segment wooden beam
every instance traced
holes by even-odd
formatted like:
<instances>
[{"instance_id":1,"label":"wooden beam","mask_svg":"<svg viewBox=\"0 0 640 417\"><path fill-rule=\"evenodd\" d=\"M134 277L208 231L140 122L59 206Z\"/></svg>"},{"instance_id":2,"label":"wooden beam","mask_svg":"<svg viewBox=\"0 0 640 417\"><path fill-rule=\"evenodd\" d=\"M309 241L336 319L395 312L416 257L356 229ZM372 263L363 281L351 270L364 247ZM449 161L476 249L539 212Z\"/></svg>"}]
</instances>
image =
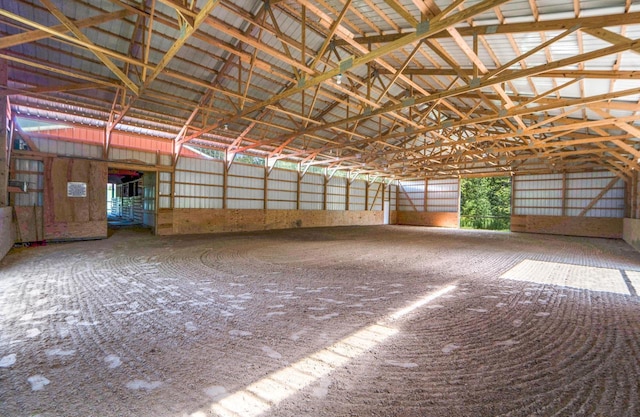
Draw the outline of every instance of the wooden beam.
<instances>
[{"instance_id":1,"label":"wooden beam","mask_svg":"<svg viewBox=\"0 0 640 417\"><path fill-rule=\"evenodd\" d=\"M66 25L59 25L50 27L51 31L39 30L34 30L14 35L6 36L0 38L0 49L8 48L26 43L33 42L55 36L52 32L58 33L67 30ZM93 27L113 20L123 19L133 13L128 10L121 10L116 12L102 14L100 15L80 20L72 21L76 27L81 28Z\"/></svg>"},{"instance_id":2,"label":"wooden beam","mask_svg":"<svg viewBox=\"0 0 640 417\"><path fill-rule=\"evenodd\" d=\"M214 8L218 5L220 0L208 0L207 2L195 17L193 25L186 27L183 26L181 34L178 38L168 50L153 71L147 78L144 84L143 88L147 88L160 74L182 47L206 19Z\"/></svg>"},{"instance_id":3,"label":"wooden beam","mask_svg":"<svg viewBox=\"0 0 640 417\"><path fill-rule=\"evenodd\" d=\"M477 33L480 36L487 36L505 34L528 33L537 32L560 31L576 26L583 28L602 28L605 24L607 27L638 24L640 23L640 12L606 15L536 21L528 22L482 25L458 28L458 32L463 36L472 36ZM407 33L391 33L391 34L354 37L353 41L363 45L373 45L392 42L402 38ZM430 38L440 38L449 37L449 34L445 32L439 32L430 36ZM336 40L336 46L344 46L349 43L344 40Z\"/></svg>"},{"instance_id":4,"label":"wooden beam","mask_svg":"<svg viewBox=\"0 0 640 417\"><path fill-rule=\"evenodd\" d=\"M279 94L274 95L267 100L245 109L230 119L233 120L243 117L256 111L299 93L308 88L317 85L334 77L345 70L349 70L366 64L405 46L416 42L428 37L449 27L508 1L509 0L485 0L449 17L441 20L431 25L423 31L409 34L393 42L391 42L364 55L359 57L351 57L344 62L339 66L305 81L302 85L298 85L288 89ZM205 127L184 139L186 141L207 133L215 129L219 126L220 122Z\"/></svg>"},{"instance_id":5,"label":"wooden beam","mask_svg":"<svg viewBox=\"0 0 640 417\"><path fill-rule=\"evenodd\" d=\"M51 0L39 0L44 6L70 31L79 39L89 45L89 50L95 54L101 62L119 78L124 84L128 88L135 94L137 95L139 91L138 86L125 74L102 52L96 49L97 47L80 29L55 6Z\"/></svg>"},{"instance_id":6,"label":"wooden beam","mask_svg":"<svg viewBox=\"0 0 640 417\"><path fill-rule=\"evenodd\" d=\"M8 183L10 171L9 162L9 150L12 145L9 141L7 129L8 119L8 113L10 110L8 98L0 98L0 207L9 206ZM0 59L0 86L6 87L8 82L8 66L6 60Z\"/></svg>"}]
</instances>

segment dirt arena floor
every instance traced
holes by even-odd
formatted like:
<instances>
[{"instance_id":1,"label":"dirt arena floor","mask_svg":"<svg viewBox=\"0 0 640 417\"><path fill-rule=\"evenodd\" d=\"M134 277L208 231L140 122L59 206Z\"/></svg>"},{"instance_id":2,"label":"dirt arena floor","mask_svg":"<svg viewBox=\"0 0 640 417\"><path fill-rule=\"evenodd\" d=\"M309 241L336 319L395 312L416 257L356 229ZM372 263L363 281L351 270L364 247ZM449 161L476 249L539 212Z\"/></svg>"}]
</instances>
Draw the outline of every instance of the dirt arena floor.
<instances>
[{"instance_id":1,"label":"dirt arena floor","mask_svg":"<svg viewBox=\"0 0 640 417\"><path fill-rule=\"evenodd\" d=\"M320 416L640 416L640 254L620 240L612 240L393 226L310 229L207 236L156 237L142 231L120 230L105 240L14 250L0 263L0 416L96 416L193 417Z\"/></svg>"}]
</instances>

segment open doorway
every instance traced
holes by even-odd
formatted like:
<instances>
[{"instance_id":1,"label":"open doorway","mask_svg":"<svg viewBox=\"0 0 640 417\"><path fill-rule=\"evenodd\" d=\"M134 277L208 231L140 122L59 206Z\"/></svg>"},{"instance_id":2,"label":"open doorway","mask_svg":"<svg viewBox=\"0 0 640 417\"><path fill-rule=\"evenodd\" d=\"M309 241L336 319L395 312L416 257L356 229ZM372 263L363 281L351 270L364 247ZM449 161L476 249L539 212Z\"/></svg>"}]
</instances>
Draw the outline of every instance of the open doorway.
<instances>
[{"instance_id":1,"label":"open doorway","mask_svg":"<svg viewBox=\"0 0 640 417\"><path fill-rule=\"evenodd\" d=\"M155 218L156 206L155 201L156 173L109 167L107 190L107 211L108 227L113 228L134 227L155 228Z\"/></svg>"},{"instance_id":2,"label":"open doorway","mask_svg":"<svg viewBox=\"0 0 640 417\"><path fill-rule=\"evenodd\" d=\"M510 231L511 201L511 177L482 177L480 178L462 178L460 182L460 228L491 230Z\"/></svg>"}]
</instances>

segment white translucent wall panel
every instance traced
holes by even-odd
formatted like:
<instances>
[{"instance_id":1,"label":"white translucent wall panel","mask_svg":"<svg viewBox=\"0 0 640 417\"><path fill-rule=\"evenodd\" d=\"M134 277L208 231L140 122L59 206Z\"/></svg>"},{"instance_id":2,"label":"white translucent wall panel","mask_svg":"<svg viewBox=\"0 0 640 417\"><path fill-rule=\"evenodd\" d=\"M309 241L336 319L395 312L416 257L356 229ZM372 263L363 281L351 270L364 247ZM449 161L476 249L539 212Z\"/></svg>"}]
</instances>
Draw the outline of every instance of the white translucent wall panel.
<instances>
[{"instance_id":1,"label":"white translucent wall panel","mask_svg":"<svg viewBox=\"0 0 640 417\"><path fill-rule=\"evenodd\" d=\"M233 209L259 209L264 208L264 168L255 166L240 164L233 164L230 169L227 178L227 207Z\"/></svg>"},{"instance_id":2,"label":"white translucent wall panel","mask_svg":"<svg viewBox=\"0 0 640 417\"><path fill-rule=\"evenodd\" d=\"M205 173L216 173L222 175L223 173L223 162L219 160L196 158L182 157L178 159L178 163L176 167L177 170L193 171Z\"/></svg>"},{"instance_id":3,"label":"white translucent wall panel","mask_svg":"<svg viewBox=\"0 0 640 417\"><path fill-rule=\"evenodd\" d=\"M39 138L32 139L40 152L49 153L58 155L77 156L91 158L102 158L102 146L85 144L81 143L56 140L52 140Z\"/></svg>"},{"instance_id":4,"label":"white translucent wall panel","mask_svg":"<svg viewBox=\"0 0 640 417\"><path fill-rule=\"evenodd\" d=\"M398 188L399 188L396 184L392 184L385 187L385 193L388 195L384 198L389 198L390 204L390 208L391 210L395 210L396 205L397 201Z\"/></svg>"},{"instance_id":5,"label":"white translucent wall panel","mask_svg":"<svg viewBox=\"0 0 640 417\"><path fill-rule=\"evenodd\" d=\"M529 175L515 176L513 180L513 215L562 215L562 210L563 202L562 197L563 178L562 174L547 174L543 175Z\"/></svg>"},{"instance_id":6,"label":"white translucent wall panel","mask_svg":"<svg viewBox=\"0 0 640 417\"><path fill-rule=\"evenodd\" d=\"M459 212L459 179L455 178L450 178L448 179L429 179L427 185L427 211L432 212Z\"/></svg>"},{"instance_id":7,"label":"white translucent wall panel","mask_svg":"<svg viewBox=\"0 0 640 417\"><path fill-rule=\"evenodd\" d=\"M273 210L277 209L280 210L295 210L296 208L296 202L284 201L277 201L269 200L267 204L267 208Z\"/></svg>"},{"instance_id":8,"label":"white translucent wall panel","mask_svg":"<svg viewBox=\"0 0 640 417\"><path fill-rule=\"evenodd\" d=\"M264 204L262 199L258 200L236 199L229 198L227 201L227 208L232 209L262 209Z\"/></svg>"},{"instance_id":9,"label":"white translucent wall panel","mask_svg":"<svg viewBox=\"0 0 640 417\"><path fill-rule=\"evenodd\" d=\"M369 191L368 210L382 210L383 198L383 191L382 193L383 184L375 182L369 185Z\"/></svg>"},{"instance_id":10,"label":"white translucent wall panel","mask_svg":"<svg viewBox=\"0 0 640 417\"><path fill-rule=\"evenodd\" d=\"M231 176L230 174L227 178L228 187L242 188L253 189L264 189L264 183L263 178L259 178L236 176Z\"/></svg>"},{"instance_id":11,"label":"white translucent wall panel","mask_svg":"<svg viewBox=\"0 0 640 417\"><path fill-rule=\"evenodd\" d=\"M259 200L262 202L264 197L262 189L256 189L240 188L229 187L227 190L227 199L248 200Z\"/></svg>"},{"instance_id":12,"label":"white translucent wall panel","mask_svg":"<svg viewBox=\"0 0 640 417\"><path fill-rule=\"evenodd\" d=\"M366 210L366 194L367 182L360 180L355 180L350 184L349 191L349 210Z\"/></svg>"},{"instance_id":13,"label":"white translucent wall panel","mask_svg":"<svg viewBox=\"0 0 640 417\"><path fill-rule=\"evenodd\" d=\"M176 183L200 184L207 185L215 185L222 186L224 181L223 176L219 174L198 173L196 172L182 171L176 170L175 174L176 176Z\"/></svg>"},{"instance_id":14,"label":"white translucent wall panel","mask_svg":"<svg viewBox=\"0 0 640 417\"><path fill-rule=\"evenodd\" d=\"M172 165L172 156L167 154L161 154L159 158L159 164L164 166L168 166Z\"/></svg>"},{"instance_id":15,"label":"white translucent wall panel","mask_svg":"<svg viewBox=\"0 0 640 417\"><path fill-rule=\"evenodd\" d=\"M264 167L258 166L235 163L231 165L228 174L230 176L234 176L250 178L264 178Z\"/></svg>"},{"instance_id":16,"label":"white translucent wall panel","mask_svg":"<svg viewBox=\"0 0 640 417\"><path fill-rule=\"evenodd\" d=\"M401 211L424 211L424 198L425 180L404 180L400 182L398 197L398 209Z\"/></svg>"},{"instance_id":17,"label":"white translucent wall panel","mask_svg":"<svg viewBox=\"0 0 640 417\"><path fill-rule=\"evenodd\" d=\"M312 174L308 173L302 177L301 182L300 205L300 209L307 210L321 210L323 207L323 200L324 178L322 175Z\"/></svg>"},{"instance_id":18,"label":"white translucent wall panel","mask_svg":"<svg viewBox=\"0 0 640 417\"><path fill-rule=\"evenodd\" d=\"M109 149L109 159L115 161L128 160L141 161L147 164L156 164L156 154L137 150L114 148L113 147Z\"/></svg>"},{"instance_id":19,"label":"white translucent wall panel","mask_svg":"<svg viewBox=\"0 0 640 417\"><path fill-rule=\"evenodd\" d=\"M171 207L171 187L172 173L168 172L159 172L159 187L158 191L159 195L158 202L158 208L162 209Z\"/></svg>"},{"instance_id":20,"label":"white translucent wall panel","mask_svg":"<svg viewBox=\"0 0 640 417\"><path fill-rule=\"evenodd\" d=\"M340 177L334 177L330 179L327 185L327 210L346 210L346 178Z\"/></svg>"},{"instance_id":21,"label":"white translucent wall panel","mask_svg":"<svg viewBox=\"0 0 640 417\"><path fill-rule=\"evenodd\" d=\"M269 175L268 179L267 206L268 209L296 209L297 191L297 183L298 173L295 171L280 169L273 169Z\"/></svg>"},{"instance_id":22,"label":"white translucent wall panel","mask_svg":"<svg viewBox=\"0 0 640 417\"><path fill-rule=\"evenodd\" d=\"M160 197L159 198L159 208L170 208L171 202L171 201L170 197L162 196Z\"/></svg>"},{"instance_id":23,"label":"white translucent wall panel","mask_svg":"<svg viewBox=\"0 0 640 417\"><path fill-rule=\"evenodd\" d=\"M219 209L222 208L222 199L209 199L203 198L181 197L175 197L175 208L211 208L211 209L215 208Z\"/></svg>"},{"instance_id":24,"label":"white translucent wall panel","mask_svg":"<svg viewBox=\"0 0 640 417\"><path fill-rule=\"evenodd\" d=\"M269 180L277 180L288 181L296 183L297 181L297 175L298 175L297 171L282 169L274 168L269 175Z\"/></svg>"}]
</instances>

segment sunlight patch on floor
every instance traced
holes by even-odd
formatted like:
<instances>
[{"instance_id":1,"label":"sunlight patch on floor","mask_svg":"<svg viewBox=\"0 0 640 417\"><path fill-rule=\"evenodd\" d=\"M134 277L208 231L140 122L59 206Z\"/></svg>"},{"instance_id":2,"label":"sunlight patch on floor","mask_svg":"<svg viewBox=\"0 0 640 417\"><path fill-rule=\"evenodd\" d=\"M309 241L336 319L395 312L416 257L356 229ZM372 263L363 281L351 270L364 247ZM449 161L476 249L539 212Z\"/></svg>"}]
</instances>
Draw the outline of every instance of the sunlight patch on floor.
<instances>
[{"instance_id":1,"label":"sunlight patch on floor","mask_svg":"<svg viewBox=\"0 0 640 417\"><path fill-rule=\"evenodd\" d=\"M191 417L202 417L212 415L220 417L256 417L261 415L284 400L329 374L358 356L373 348L399 332L383 320L350 335L334 344L311 355L256 382L243 389L232 394L212 404L207 412L201 411L191 414ZM451 285L429 294L408 306L393 313L385 318L389 323L401 318L439 297L453 290L455 286Z\"/></svg>"},{"instance_id":2,"label":"sunlight patch on floor","mask_svg":"<svg viewBox=\"0 0 640 417\"><path fill-rule=\"evenodd\" d=\"M501 276L501 278L519 281L533 282L534 283L555 285L585 290L607 292L626 295L630 295L629 289L619 269L602 268L554 262L537 261L527 259L518 264Z\"/></svg>"}]
</instances>

